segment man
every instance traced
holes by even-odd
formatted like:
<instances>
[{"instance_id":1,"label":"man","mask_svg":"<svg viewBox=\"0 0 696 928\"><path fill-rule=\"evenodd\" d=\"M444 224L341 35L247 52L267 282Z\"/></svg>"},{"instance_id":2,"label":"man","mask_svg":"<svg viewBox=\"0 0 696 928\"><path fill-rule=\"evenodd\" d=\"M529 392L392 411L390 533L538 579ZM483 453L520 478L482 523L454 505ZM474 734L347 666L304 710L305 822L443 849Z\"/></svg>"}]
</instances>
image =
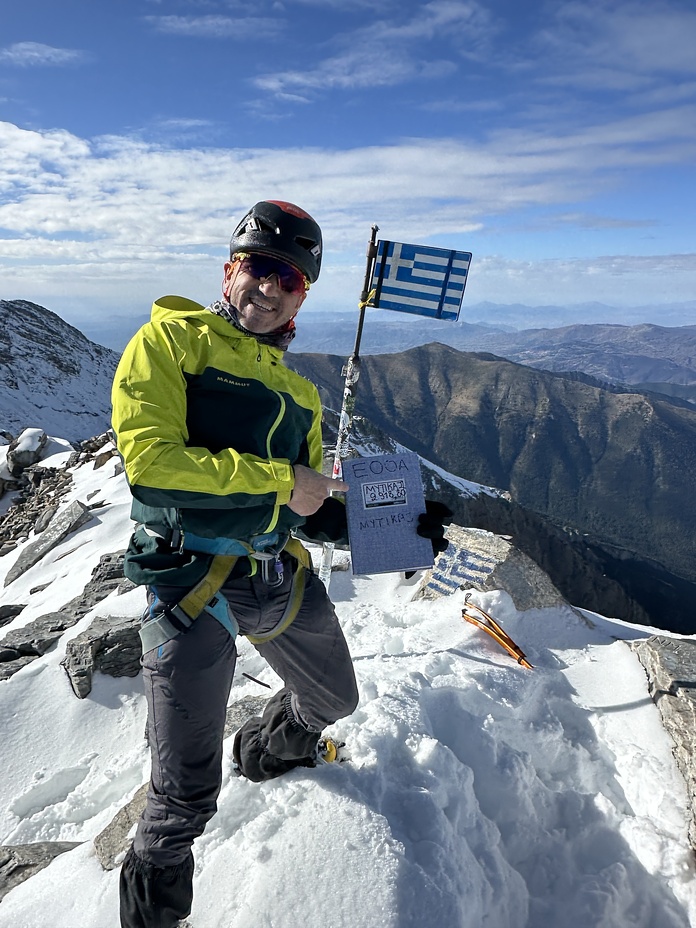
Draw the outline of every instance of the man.
<instances>
[{"instance_id":1,"label":"man","mask_svg":"<svg viewBox=\"0 0 696 928\"><path fill-rule=\"evenodd\" d=\"M321 738L322 729L353 712L359 697L347 645L324 587L312 571L308 554L292 531L316 541L347 542L345 508L330 492L348 490L345 483L322 476L321 407L316 388L280 362L294 334L294 318L320 272L323 242L318 224L304 211L288 202L262 201L249 211L232 234L229 261L224 265L223 299L205 307L179 297L167 296L154 303L151 321L131 340L119 364L113 387L113 424L134 501L132 517L138 523L125 558L125 575L148 588L148 605L141 631L152 770L147 804L121 871L121 928L172 928L191 911L193 867L192 844L215 812L222 774L222 745L226 706L236 665L235 635L245 634L285 683L269 701L261 717L249 720L235 735L233 754L237 773L256 782L336 758L335 745ZM442 550L442 520L429 518L422 530Z\"/></svg>"}]
</instances>

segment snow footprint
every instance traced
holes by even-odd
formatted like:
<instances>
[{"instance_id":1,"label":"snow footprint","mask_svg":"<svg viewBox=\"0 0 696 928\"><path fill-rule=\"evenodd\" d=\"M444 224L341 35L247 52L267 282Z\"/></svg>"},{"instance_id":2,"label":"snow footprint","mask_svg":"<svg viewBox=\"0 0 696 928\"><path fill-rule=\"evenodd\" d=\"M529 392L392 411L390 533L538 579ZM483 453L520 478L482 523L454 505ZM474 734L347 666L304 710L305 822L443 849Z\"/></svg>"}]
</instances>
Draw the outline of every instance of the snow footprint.
<instances>
[{"instance_id":1,"label":"snow footprint","mask_svg":"<svg viewBox=\"0 0 696 928\"><path fill-rule=\"evenodd\" d=\"M30 817L42 811L48 807L65 801L72 792L79 787L90 773L91 763L97 755L91 754L82 759L76 766L62 769L49 776L42 770L35 773L33 785L24 793L14 799L9 808L18 818L23 819Z\"/></svg>"}]
</instances>

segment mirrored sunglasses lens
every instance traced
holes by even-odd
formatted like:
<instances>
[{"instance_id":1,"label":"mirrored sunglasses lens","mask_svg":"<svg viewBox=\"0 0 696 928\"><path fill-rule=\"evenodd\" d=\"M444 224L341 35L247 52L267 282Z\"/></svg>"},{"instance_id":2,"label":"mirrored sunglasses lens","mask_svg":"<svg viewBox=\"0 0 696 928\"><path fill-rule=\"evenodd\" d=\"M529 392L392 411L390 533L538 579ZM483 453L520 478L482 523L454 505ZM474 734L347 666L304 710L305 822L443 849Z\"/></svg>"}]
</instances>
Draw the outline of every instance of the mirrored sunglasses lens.
<instances>
[{"instance_id":1,"label":"mirrored sunglasses lens","mask_svg":"<svg viewBox=\"0 0 696 928\"><path fill-rule=\"evenodd\" d=\"M250 255L242 260L242 267L249 273L257 279L268 277L272 275L277 275L282 289L289 293L303 293L305 289L305 281L303 275L293 267L279 260L263 255Z\"/></svg>"}]
</instances>

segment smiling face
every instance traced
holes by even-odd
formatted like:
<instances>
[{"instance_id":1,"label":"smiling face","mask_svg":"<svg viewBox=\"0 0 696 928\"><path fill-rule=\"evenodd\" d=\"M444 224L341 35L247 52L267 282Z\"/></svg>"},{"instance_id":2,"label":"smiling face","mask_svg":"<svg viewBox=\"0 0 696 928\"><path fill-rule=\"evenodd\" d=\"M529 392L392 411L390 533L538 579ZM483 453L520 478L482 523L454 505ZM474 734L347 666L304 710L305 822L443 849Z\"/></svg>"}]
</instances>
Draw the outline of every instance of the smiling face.
<instances>
[{"instance_id":1,"label":"smiling face","mask_svg":"<svg viewBox=\"0 0 696 928\"><path fill-rule=\"evenodd\" d=\"M239 321L249 331L255 334L267 334L281 328L294 317L304 301L306 293L297 294L283 289L277 274L258 279L244 269L238 260L225 263L224 270L223 293L232 306L236 308Z\"/></svg>"}]
</instances>

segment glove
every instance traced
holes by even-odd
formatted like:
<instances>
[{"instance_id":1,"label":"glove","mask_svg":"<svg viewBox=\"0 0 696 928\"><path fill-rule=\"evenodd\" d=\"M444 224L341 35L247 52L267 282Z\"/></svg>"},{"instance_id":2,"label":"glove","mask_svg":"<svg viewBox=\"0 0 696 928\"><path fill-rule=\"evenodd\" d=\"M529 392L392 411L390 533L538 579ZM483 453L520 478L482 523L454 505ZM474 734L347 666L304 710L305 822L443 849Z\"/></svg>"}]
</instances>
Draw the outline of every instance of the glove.
<instances>
[{"instance_id":1,"label":"glove","mask_svg":"<svg viewBox=\"0 0 696 928\"><path fill-rule=\"evenodd\" d=\"M434 557L448 548L449 543L444 536L445 526L451 523L454 513L444 503L434 500L425 500L426 511L418 516L418 524L416 531L418 535L431 540Z\"/></svg>"},{"instance_id":2,"label":"glove","mask_svg":"<svg viewBox=\"0 0 696 928\"><path fill-rule=\"evenodd\" d=\"M339 499L333 496L326 498L320 508L314 513L306 518L303 524L295 529L295 534L299 537L312 542L328 542L340 545L348 545L348 536L346 510L345 504Z\"/></svg>"}]
</instances>

